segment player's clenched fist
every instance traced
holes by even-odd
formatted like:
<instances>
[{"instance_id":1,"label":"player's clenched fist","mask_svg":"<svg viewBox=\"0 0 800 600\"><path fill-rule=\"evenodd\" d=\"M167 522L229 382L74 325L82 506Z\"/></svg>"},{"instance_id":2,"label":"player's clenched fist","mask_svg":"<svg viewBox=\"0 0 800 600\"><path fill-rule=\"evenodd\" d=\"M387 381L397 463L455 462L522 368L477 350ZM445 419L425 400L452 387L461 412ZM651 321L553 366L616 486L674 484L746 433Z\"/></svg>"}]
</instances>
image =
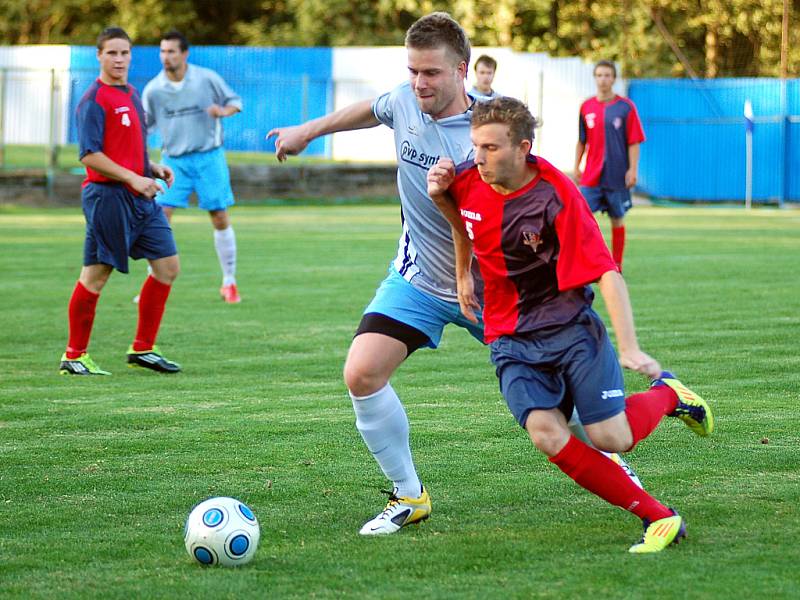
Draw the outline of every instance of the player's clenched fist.
<instances>
[{"instance_id":1,"label":"player's clenched fist","mask_svg":"<svg viewBox=\"0 0 800 600\"><path fill-rule=\"evenodd\" d=\"M442 158L428 171L427 180L427 188L429 196L440 195L445 193L455 178L455 164L450 158Z\"/></svg>"}]
</instances>

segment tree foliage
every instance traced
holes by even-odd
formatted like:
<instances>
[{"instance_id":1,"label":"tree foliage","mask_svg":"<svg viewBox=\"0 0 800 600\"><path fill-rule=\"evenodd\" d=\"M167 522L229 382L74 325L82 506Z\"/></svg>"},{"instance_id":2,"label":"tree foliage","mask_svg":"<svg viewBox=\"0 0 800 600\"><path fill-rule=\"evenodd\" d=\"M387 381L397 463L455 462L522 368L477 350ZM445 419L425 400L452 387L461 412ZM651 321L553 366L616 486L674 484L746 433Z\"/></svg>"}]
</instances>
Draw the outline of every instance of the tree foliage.
<instances>
[{"instance_id":1,"label":"tree foliage","mask_svg":"<svg viewBox=\"0 0 800 600\"><path fill-rule=\"evenodd\" d=\"M194 44L229 44L283 46L358 46L403 44L405 30L420 16L434 10L448 10L465 28L475 45L504 46L520 50L591 59L608 58L619 62L627 76L644 77L685 76L693 72L706 77L735 76L778 76L780 67L781 21L784 1L790 3L789 75L797 75L800 64L797 20L800 16L800 0L451 0L233 0L210 2L203 0L65 0L0 0L0 43L9 44L69 43L92 44L98 32L112 24L124 27L139 44L156 44L163 30L180 28Z\"/></svg>"}]
</instances>

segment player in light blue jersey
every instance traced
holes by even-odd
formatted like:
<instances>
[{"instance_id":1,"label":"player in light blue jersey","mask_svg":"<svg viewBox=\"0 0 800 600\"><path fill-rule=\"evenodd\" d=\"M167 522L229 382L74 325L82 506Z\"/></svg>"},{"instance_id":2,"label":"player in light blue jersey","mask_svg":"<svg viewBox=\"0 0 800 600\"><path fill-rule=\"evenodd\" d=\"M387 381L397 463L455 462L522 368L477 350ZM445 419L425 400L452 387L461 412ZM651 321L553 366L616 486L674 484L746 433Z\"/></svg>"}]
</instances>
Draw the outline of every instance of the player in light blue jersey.
<instances>
[{"instance_id":1,"label":"player in light blue jersey","mask_svg":"<svg viewBox=\"0 0 800 600\"><path fill-rule=\"evenodd\" d=\"M241 299L236 283L237 252L235 234L226 208L234 204L229 172L224 153L221 119L239 113L242 108L242 100L215 71L187 63L189 48L186 38L176 30L163 35L160 44L160 58L164 69L144 87L142 97L149 129L158 128L163 140L162 150L163 160L175 173L175 185L156 198L170 221L174 208L187 208L191 192L197 193L199 207L209 212L214 232L214 241L223 276L220 294L226 303L239 303Z\"/></svg>"},{"instance_id":2,"label":"player in light blue jersey","mask_svg":"<svg viewBox=\"0 0 800 600\"><path fill-rule=\"evenodd\" d=\"M482 55L475 61L474 68L476 82L469 93L479 101L490 100L501 95L492 88L493 81L497 68L497 61L493 58L487 55Z\"/></svg>"},{"instance_id":3,"label":"player in light blue jersey","mask_svg":"<svg viewBox=\"0 0 800 600\"><path fill-rule=\"evenodd\" d=\"M396 256L371 303L366 308L351 345L344 369L344 377L355 411L357 429L387 478L394 486L385 509L361 528L362 535L390 534L411 523L427 519L431 512L431 500L415 469L409 443L409 424L404 408L388 380L413 351L423 347L437 348L445 325L452 323L465 327L477 340L484 341L482 324L472 324L460 311L457 296L454 250L450 225L427 194L427 170L443 156L459 162L471 157L470 124L473 99L465 91L464 82L470 57L470 44L462 28L447 13L437 12L421 18L411 26L406 35L409 81L371 101L359 102L317 119L295 126L272 129L266 137L276 136L276 154L280 161L303 151L311 141L323 135L385 124L393 129L398 163L397 179L402 211L402 230Z\"/></svg>"}]
</instances>

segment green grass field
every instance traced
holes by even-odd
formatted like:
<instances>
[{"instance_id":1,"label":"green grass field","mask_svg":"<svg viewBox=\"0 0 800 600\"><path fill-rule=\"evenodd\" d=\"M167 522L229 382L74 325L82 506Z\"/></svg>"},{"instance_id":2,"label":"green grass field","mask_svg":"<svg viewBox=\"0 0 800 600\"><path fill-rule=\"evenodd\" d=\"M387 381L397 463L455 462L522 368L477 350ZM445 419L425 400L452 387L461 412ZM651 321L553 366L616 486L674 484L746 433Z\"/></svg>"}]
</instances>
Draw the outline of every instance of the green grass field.
<instances>
[{"instance_id":1,"label":"green grass field","mask_svg":"<svg viewBox=\"0 0 800 600\"><path fill-rule=\"evenodd\" d=\"M626 549L641 534L638 520L579 489L535 450L504 406L486 350L457 329L447 331L440 350L417 352L392 380L410 416L416 464L433 497L433 518L388 538L363 539L355 532L382 507L384 479L360 440L340 373L352 332L394 252L400 227L397 207L246 207L233 210L240 252L241 306L225 306L218 299L219 276L207 216L196 210L180 213L174 224L184 269L170 298L159 342L166 355L184 364L185 372L173 377L124 368L124 354L135 329L134 297L145 273L139 262L130 276L114 274L101 298L90 350L96 361L115 375L108 378L66 378L56 374L67 336L66 305L80 267L84 225L79 210L0 209L0 598L535 598L797 598L800 594L800 351L800 261L800 211L636 208L629 216L626 270L642 346L714 404L718 427L712 439L696 438L678 422L669 419L628 457L651 492L687 517L689 540L656 556L629 556ZM213 495L233 495L250 504L261 522L261 544L253 563L239 570L205 569L193 564L183 548L182 524L194 503ZM643 390L647 384L636 374L625 375L629 392Z\"/></svg>"},{"instance_id":2,"label":"green grass field","mask_svg":"<svg viewBox=\"0 0 800 600\"><path fill-rule=\"evenodd\" d=\"M8 145L3 148L4 152L1 167L9 170L22 169L44 169L47 165L49 160L46 147L41 145ZM256 152L226 151L226 159L230 165L277 165L278 163L274 153ZM57 165L59 169L79 169L83 172L84 166L78 161L78 150L76 145L67 145L59 148L57 159ZM332 162L328 159L301 155L292 159L293 162L304 163ZM149 153L152 160L156 161L160 160L160 149L150 149Z\"/></svg>"}]
</instances>

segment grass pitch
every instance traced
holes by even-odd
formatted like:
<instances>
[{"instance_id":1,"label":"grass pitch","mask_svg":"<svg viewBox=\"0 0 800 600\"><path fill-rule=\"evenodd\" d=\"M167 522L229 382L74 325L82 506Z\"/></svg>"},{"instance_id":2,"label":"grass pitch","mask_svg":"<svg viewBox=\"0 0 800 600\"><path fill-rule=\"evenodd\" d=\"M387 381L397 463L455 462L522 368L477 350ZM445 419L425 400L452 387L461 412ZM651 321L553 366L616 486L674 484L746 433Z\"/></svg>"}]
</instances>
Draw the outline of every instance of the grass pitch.
<instances>
[{"instance_id":1,"label":"grass pitch","mask_svg":"<svg viewBox=\"0 0 800 600\"><path fill-rule=\"evenodd\" d=\"M398 207L240 207L231 212L239 240L242 305L224 306L218 298L219 276L207 215L195 210L180 212L174 223L183 269L170 298L159 342L166 355L184 364L182 375L166 376L125 368L124 355L136 325L133 298L146 273L140 262L129 277L114 273L100 301L90 352L112 378L61 378L56 371L67 337L66 307L82 258L83 218L78 210L0 209L0 598L306 598L311 597L418 598L787 598L800 596L800 515L800 351L800 261L800 215L797 211L637 208L629 215L625 272L634 305L641 345L714 405L718 427L713 438L699 439L670 419L628 457L650 491L687 517L689 540L656 556L634 556L625 552L641 533L638 520L581 490L537 453L505 408L485 349L457 328L447 331L440 350L417 352L392 380L410 416L416 464L433 497L433 518L388 538L364 540L355 532L384 505L379 489L387 485L358 436L340 372L352 333L394 251L400 223ZM193 505L211 495L232 495L250 504L261 522L261 544L253 563L237 570L205 569L191 562L182 545L182 523ZM629 393L646 388L640 376L626 374Z\"/></svg>"}]
</instances>

